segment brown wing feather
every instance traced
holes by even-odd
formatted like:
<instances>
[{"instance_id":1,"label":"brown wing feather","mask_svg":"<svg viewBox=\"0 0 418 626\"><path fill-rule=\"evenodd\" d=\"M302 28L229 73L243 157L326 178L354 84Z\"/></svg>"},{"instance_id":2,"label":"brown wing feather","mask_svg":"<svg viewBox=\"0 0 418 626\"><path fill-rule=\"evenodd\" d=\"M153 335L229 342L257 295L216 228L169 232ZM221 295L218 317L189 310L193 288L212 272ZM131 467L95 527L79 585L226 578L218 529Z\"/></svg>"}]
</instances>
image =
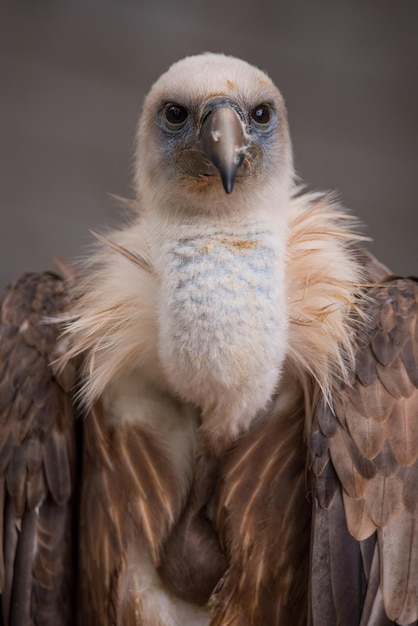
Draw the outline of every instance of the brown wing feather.
<instances>
[{"instance_id":1,"label":"brown wing feather","mask_svg":"<svg viewBox=\"0 0 418 626\"><path fill-rule=\"evenodd\" d=\"M6 290L1 305L0 344L0 494L1 545L0 564L0 581L3 623L24 626L31 624L62 626L73 624L74 527L72 495L75 482L75 422L70 396L61 386L50 365L56 354L58 330L56 325L45 322L44 318L57 315L65 308L67 300L65 286L61 279L49 273L38 275L27 275Z\"/></svg>"},{"instance_id":2,"label":"brown wing feather","mask_svg":"<svg viewBox=\"0 0 418 626\"><path fill-rule=\"evenodd\" d=\"M418 325L418 282L408 279L388 278L384 283L370 290L366 306L368 321L358 336L357 373L350 386L345 386L335 398L334 415L329 408L317 412L313 430L311 468L315 476L316 516L330 530L336 513L343 501L346 521L334 541L325 547L324 537L314 534L313 554L320 554L325 550L332 556L339 553L339 567L333 570L316 559L312 568L313 590L311 605L313 624L340 623L354 625L418 624L418 594L416 582L418 575L418 492L416 480L418 473L418 353L416 347L416 336ZM347 582L347 559L351 557L352 551L341 552L340 546L347 534L347 526L355 543L353 550L363 554L351 594ZM332 591L331 602L337 618L331 622L324 621L320 598L325 583ZM333 468L339 479L330 498L324 483L326 472L318 470L323 466ZM343 599L351 597L350 605L361 598L356 619L348 614ZM317 441L321 433L328 441L328 453L318 449ZM365 558L364 544L374 541L373 556ZM339 588L343 580L345 591L341 592ZM333 430L329 429L329 421L333 422ZM365 574L368 586L362 583Z\"/></svg>"},{"instance_id":3,"label":"brown wing feather","mask_svg":"<svg viewBox=\"0 0 418 626\"><path fill-rule=\"evenodd\" d=\"M219 490L216 499L216 513L213 521L221 536L229 567L211 600L213 615L211 626L244 626L264 624L299 625L306 624L310 522L310 509L306 494L306 448L303 441L303 432L305 411L301 397L299 403L284 411L275 407L252 430L239 440L224 462Z\"/></svg>"},{"instance_id":4,"label":"brown wing feather","mask_svg":"<svg viewBox=\"0 0 418 626\"><path fill-rule=\"evenodd\" d=\"M84 434L83 479L80 518L80 576L79 623L91 626L104 626L116 624L142 624L144 610L141 604L145 583L138 580L152 562L154 568L158 567L164 541L177 520L184 505L189 485L178 473L163 443L138 421L125 423L109 420L106 411L101 403L97 403L84 420ZM138 417L142 409L138 406Z\"/></svg>"}]
</instances>

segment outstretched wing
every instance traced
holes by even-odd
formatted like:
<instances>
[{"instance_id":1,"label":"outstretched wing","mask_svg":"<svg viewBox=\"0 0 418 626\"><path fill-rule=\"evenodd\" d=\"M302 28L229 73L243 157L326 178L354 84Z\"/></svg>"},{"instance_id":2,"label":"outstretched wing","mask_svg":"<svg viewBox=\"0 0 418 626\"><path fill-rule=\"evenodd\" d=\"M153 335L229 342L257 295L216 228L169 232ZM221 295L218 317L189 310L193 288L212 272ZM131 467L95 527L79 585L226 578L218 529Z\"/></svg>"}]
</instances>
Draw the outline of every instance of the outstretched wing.
<instances>
[{"instance_id":1,"label":"outstretched wing","mask_svg":"<svg viewBox=\"0 0 418 626\"><path fill-rule=\"evenodd\" d=\"M367 322L359 333L355 376L351 385L344 387L335 399L334 412L324 405L318 408L311 439L311 468L314 474L314 503L311 600L312 624L320 626L331 624L372 626L384 626L394 623L404 625L418 624L418 314L418 284L415 280L389 278L380 285L371 289L366 306Z\"/></svg>"},{"instance_id":2,"label":"outstretched wing","mask_svg":"<svg viewBox=\"0 0 418 626\"><path fill-rule=\"evenodd\" d=\"M0 348L0 581L2 618L5 626L47 625L60 626L73 624L72 608L74 604L73 591L75 555L73 519L74 509L73 494L76 476L75 431L74 415L69 390L72 385L70 366L57 378L49 364L57 357L57 325L45 322L46 317L55 316L63 310L66 304L66 292L63 280L50 273L26 275L7 289L1 303Z\"/></svg>"}]
</instances>

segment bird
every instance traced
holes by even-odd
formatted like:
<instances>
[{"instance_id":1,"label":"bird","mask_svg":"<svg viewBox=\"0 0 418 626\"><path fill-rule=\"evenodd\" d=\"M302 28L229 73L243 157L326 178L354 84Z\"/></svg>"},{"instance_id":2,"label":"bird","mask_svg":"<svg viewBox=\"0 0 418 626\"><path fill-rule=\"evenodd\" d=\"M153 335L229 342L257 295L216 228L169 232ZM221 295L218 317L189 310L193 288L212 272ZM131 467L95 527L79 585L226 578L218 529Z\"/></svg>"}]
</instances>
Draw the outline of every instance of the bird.
<instances>
[{"instance_id":1,"label":"bird","mask_svg":"<svg viewBox=\"0 0 418 626\"><path fill-rule=\"evenodd\" d=\"M418 624L418 279L396 276L367 250L357 221L332 193L308 192L295 174L285 100L267 74L243 60L218 53L201 53L177 61L155 82L145 99L137 132L134 200L129 202L130 216L119 228L96 235L94 250L80 263L60 262L57 272L27 273L6 289L1 302L0 335L0 584L3 625L172 626L377 626Z\"/></svg>"}]
</instances>

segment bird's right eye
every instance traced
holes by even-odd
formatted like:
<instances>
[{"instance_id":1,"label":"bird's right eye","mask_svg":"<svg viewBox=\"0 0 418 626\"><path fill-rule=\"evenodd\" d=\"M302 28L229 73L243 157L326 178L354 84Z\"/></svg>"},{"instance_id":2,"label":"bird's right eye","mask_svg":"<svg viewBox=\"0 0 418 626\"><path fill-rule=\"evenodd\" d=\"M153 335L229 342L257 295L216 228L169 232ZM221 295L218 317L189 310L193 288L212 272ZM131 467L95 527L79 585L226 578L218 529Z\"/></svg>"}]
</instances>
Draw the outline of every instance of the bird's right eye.
<instances>
[{"instance_id":1,"label":"bird's right eye","mask_svg":"<svg viewBox=\"0 0 418 626\"><path fill-rule=\"evenodd\" d=\"M178 130L183 127L187 120L189 114L186 108L180 105L174 104L168 104L164 109L163 114L166 124L170 130Z\"/></svg>"}]
</instances>

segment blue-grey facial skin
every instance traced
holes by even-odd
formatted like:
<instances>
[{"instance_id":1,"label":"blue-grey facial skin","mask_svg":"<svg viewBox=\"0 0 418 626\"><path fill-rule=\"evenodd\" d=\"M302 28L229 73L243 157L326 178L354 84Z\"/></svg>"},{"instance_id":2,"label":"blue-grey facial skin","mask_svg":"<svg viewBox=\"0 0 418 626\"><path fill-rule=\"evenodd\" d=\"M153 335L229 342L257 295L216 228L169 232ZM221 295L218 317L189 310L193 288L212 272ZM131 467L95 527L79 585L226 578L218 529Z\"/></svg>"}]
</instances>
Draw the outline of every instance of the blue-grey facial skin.
<instances>
[{"instance_id":1,"label":"blue-grey facial skin","mask_svg":"<svg viewBox=\"0 0 418 626\"><path fill-rule=\"evenodd\" d=\"M159 139L161 154L166 170L174 175L180 174L180 179L210 177L220 178L216 158L211 158L209 153L202 145L202 137L206 125L210 124L213 112L223 108L230 108L237 114L236 119L241 128L241 139L237 129L237 148L240 140L243 148L242 155L235 175L238 181L255 175L262 176L264 167L279 138L279 116L275 104L271 102L243 103L231 98L223 97L216 97L208 102L188 106L181 101L163 100L156 115L156 122L160 130ZM169 115L176 109L181 112L178 124L173 124Z\"/></svg>"}]
</instances>

